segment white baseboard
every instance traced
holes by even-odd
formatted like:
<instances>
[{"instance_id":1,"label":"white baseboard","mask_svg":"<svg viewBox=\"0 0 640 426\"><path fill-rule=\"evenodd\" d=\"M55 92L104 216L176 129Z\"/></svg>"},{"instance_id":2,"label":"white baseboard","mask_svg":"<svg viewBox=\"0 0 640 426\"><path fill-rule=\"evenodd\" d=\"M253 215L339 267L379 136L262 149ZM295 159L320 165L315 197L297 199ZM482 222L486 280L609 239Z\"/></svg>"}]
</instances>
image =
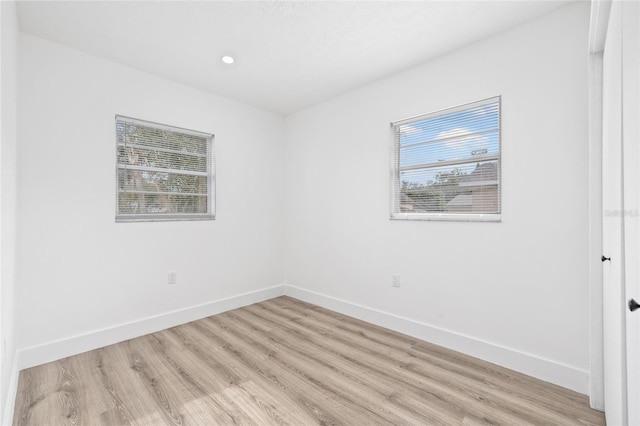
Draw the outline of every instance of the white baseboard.
<instances>
[{"instance_id":1,"label":"white baseboard","mask_svg":"<svg viewBox=\"0 0 640 426\"><path fill-rule=\"evenodd\" d=\"M18 370L28 368L116 343L162 330L199 319L283 295L283 285L268 288L174 311L102 329L88 333L74 336L19 350L16 357L18 361Z\"/></svg>"},{"instance_id":2,"label":"white baseboard","mask_svg":"<svg viewBox=\"0 0 640 426\"><path fill-rule=\"evenodd\" d=\"M17 354L14 358L13 364L11 370L11 375L7 392L6 399L4 402L4 408L1 419L0 424L4 426L8 426L12 425L13 421L14 408L17 394L19 371L17 360Z\"/></svg>"},{"instance_id":3,"label":"white baseboard","mask_svg":"<svg viewBox=\"0 0 640 426\"><path fill-rule=\"evenodd\" d=\"M589 394L589 372L567 365L469 336L357 304L290 285L284 285L284 294L291 297L375 324L396 331L487 361L560 386L585 394Z\"/></svg>"},{"instance_id":4,"label":"white baseboard","mask_svg":"<svg viewBox=\"0 0 640 426\"><path fill-rule=\"evenodd\" d=\"M181 324L280 296L285 295L409 335L454 350L476 357L584 394L589 393L589 372L584 370L452 331L322 294L285 284L235 296L159 315L106 328L92 332L22 349L17 353L4 412L3 424L11 421L17 388L18 374L20 370L130 339L169 328Z\"/></svg>"}]
</instances>

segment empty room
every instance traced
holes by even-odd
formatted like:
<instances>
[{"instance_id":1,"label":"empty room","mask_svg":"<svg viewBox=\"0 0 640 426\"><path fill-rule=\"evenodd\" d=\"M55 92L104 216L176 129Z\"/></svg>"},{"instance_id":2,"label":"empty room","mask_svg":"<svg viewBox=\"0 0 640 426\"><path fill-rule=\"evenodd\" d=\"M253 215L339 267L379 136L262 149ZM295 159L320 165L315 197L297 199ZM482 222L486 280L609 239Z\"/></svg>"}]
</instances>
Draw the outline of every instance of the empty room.
<instances>
[{"instance_id":1,"label":"empty room","mask_svg":"<svg viewBox=\"0 0 640 426\"><path fill-rule=\"evenodd\" d=\"M640 425L640 83L640 2L611 0L538 1L1 1L0 220L0 425Z\"/></svg>"}]
</instances>

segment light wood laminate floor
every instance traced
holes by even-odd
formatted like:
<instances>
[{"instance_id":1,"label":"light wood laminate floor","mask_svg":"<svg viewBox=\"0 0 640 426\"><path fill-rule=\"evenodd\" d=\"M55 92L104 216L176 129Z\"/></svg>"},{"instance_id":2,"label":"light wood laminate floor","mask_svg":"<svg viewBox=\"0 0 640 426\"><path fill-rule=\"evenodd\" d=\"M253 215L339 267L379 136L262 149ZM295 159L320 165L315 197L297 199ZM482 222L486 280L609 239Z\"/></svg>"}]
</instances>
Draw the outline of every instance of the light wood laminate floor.
<instances>
[{"instance_id":1,"label":"light wood laminate floor","mask_svg":"<svg viewBox=\"0 0 640 426\"><path fill-rule=\"evenodd\" d=\"M585 396L477 359L287 297L281 297L25 370L20 373L13 425L189 425L239 424L244 425L479 425L494 424L517 425L604 425L603 414L591 409Z\"/></svg>"}]
</instances>

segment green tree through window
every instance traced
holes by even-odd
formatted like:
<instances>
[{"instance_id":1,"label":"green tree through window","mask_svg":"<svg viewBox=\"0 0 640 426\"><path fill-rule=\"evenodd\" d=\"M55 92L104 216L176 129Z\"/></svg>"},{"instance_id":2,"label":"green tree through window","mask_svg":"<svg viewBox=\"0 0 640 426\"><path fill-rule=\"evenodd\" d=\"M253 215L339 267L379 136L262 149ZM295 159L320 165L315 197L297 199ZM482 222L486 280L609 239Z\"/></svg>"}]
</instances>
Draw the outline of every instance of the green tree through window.
<instances>
[{"instance_id":1,"label":"green tree through window","mask_svg":"<svg viewBox=\"0 0 640 426\"><path fill-rule=\"evenodd\" d=\"M125 117L116 116L117 167L117 196L116 221L213 219L214 194L212 150L213 135L153 123Z\"/></svg>"}]
</instances>

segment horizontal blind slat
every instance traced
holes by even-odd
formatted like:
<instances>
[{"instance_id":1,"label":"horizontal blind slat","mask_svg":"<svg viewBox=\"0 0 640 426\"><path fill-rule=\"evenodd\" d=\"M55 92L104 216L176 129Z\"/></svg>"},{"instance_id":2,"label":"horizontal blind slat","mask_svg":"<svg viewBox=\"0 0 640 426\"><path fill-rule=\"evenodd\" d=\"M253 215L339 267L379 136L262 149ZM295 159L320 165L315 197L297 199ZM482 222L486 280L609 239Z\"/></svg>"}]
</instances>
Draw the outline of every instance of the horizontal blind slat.
<instances>
[{"instance_id":1,"label":"horizontal blind slat","mask_svg":"<svg viewBox=\"0 0 640 426\"><path fill-rule=\"evenodd\" d=\"M152 172L167 173L187 175L198 176L208 176L207 172L201 172L186 170L175 169L161 168L142 166L123 164L118 164L118 168L124 170L143 171Z\"/></svg>"},{"instance_id":2,"label":"horizontal blind slat","mask_svg":"<svg viewBox=\"0 0 640 426\"><path fill-rule=\"evenodd\" d=\"M440 217L448 213L457 215L499 214L501 210L500 179L500 98L494 98L476 103L392 123L394 153L392 186L395 199L392 203L392 214L399 218L404 214L436 214Z\"/></svg>"},{"instance_id":3,"label":"horizontal blind slat","mask_svg":"<svg viewBox=\"0 0 640 426\"><path fill-rule=\"evenodd\" d=\"M175 192L165 191L167 192L159 191L152 191L134 190L120 189L119 192L122 193L135 194L158 195L180 195L197 196L204 197L209 195L206 193L179 192Z\"/></svg>"},{"instance_id":4,"label":"horizontal blind slat","mask_svg":"<svg viewBox=\"0 0 640 426\"><path fill-rule=\"evenodd\" d=\"M212 135L116 116L117 191L116 219L121 221L131 219L142 220L146 218L175 219L194 217L213 217L211 210L213 203L213 184Z\"/></svg>"},{"instance_id":5,"label":"horizontal blind slat","mask_svg":"<svg viewBox=\"0 0 640 426\"><path fill-rule=\"evenodd\" d=\"M144 149L152 149L158 151L178 154L183 155L188 155L198 157L206 158L208 155L195 152L191 152L183 150L176 150L172 149L164 148L158 146L140 145L132 143L118 142L118 147L128 147Z\"/></svg>"}]
</instances>

